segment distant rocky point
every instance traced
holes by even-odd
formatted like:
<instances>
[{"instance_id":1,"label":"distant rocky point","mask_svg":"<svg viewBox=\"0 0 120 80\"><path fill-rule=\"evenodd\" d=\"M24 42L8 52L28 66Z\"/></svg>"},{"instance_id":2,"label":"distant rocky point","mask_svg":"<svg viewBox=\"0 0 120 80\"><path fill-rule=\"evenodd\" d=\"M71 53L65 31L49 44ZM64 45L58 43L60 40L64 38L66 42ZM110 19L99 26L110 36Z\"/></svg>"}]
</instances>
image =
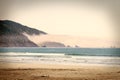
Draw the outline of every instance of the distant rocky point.
<instances>
[{"instance_id":1,"label":"distant rocky point","mask_svg":"<svg viewBox=\"0 0 120 80\"><path fill-rule=\"evenodd\" d=\"M42 43L38 46L45 47L65 47L65 45L59 42L44 42Z\"/></svg>"},{"instance_id":2,"label":"distant rocky point","mask_svg":"<svg viewBox=\"0 0 120 80\"><path fill-rule=\"evenodd\" d=\"M39 46L27 38L28 37L23 34L24 33L25 33L29 35L34 35L32 34L38 35L43 34L44 35L48 33L41 31L40 31L36 29L28 27L29 26L25 26L21 24L17 23L13 21L7 20L0 20L0 47L37 47Z\"/></svg>"}]
</instances>

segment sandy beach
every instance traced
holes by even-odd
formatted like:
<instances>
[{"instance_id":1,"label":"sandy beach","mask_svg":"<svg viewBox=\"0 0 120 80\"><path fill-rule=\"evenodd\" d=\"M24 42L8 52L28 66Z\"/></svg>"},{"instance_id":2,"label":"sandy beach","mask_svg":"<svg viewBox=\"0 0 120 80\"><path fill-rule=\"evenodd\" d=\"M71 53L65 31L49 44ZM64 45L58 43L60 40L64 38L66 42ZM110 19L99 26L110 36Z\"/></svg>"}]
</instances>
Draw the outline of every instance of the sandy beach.
<instances>
[{"instance_id":1,"label":"sandy beach","mask_svg":"<svg viewBox=\"0 0 120 80\"><path fill-rule=\"evenodd\" d=\"M101 65L70 65L54 64L46 64L30 63L10 63L8 64L4 63L0 63L0 80L120 80L120 66Z\"/></svg>"}]
</instances>

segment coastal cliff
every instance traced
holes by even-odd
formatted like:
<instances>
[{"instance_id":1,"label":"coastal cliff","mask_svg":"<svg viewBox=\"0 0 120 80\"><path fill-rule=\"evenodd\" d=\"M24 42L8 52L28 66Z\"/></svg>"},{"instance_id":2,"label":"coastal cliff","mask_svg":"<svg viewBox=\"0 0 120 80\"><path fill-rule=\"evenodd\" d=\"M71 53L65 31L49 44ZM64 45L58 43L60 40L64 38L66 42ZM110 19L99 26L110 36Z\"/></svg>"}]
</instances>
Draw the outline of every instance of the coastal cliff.
<instances>
[{"instance_id":1,"label":"coastal cliff","mask_svg":"<svg viewBox=\"0 0 120 80\"><path fill-rule=\"evenodd\" d=\"M38 29L31 28L27 26L25 26L21 24L17 23L13 21L7 20L0 20L0 47L37 47L39 46L27 38L27 36L26 36L22 33L26 33L28 35L39 35L44 34L42 35L48 34L42 31L36 30Z\"/></svg>"}]
</instances>

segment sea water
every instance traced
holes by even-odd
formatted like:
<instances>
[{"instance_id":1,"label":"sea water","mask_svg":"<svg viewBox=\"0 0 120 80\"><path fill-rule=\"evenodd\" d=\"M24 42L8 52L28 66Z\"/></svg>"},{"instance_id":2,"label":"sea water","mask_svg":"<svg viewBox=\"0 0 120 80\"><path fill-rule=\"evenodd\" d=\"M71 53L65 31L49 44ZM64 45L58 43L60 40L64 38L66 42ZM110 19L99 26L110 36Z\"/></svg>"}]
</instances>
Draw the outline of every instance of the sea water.
<instances>
[{"instance_id":1,"label":"sea water","mask_svg":"<svg viewBox=\"0 0 120 80\"><path fill-rule=\"evenodd\" d=\"M40 63L59 64L99 64L116 65L120 65L120 48L46 48L30 47L21 47L17 48L13 47L14 48L9 48L5 47L7 48L0 48L0 62L17 63L30 63L35 62Z\"/></svg>"}]
</instances>

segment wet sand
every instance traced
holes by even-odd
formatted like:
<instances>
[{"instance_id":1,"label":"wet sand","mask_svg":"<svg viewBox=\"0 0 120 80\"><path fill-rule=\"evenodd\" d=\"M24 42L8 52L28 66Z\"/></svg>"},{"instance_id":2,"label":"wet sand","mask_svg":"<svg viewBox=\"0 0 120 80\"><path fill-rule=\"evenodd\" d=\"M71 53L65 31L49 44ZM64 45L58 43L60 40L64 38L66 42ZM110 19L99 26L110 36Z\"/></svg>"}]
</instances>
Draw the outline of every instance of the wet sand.
<instances>
[{"instance_id":1,"label":"wet sand","mask_svg":"<svg viewBox=\"0 0 120 80\"><path fill-rule=\"evenodd\" d=\"M27 64L19 63L14 63L8 64L0 63L0 80L120 80L120 66L110 66L106 65L108 66L103 65L105 66L97 65L65 65L49 64L37 64L25 63Z\"/></svg>"}]
</instances>

